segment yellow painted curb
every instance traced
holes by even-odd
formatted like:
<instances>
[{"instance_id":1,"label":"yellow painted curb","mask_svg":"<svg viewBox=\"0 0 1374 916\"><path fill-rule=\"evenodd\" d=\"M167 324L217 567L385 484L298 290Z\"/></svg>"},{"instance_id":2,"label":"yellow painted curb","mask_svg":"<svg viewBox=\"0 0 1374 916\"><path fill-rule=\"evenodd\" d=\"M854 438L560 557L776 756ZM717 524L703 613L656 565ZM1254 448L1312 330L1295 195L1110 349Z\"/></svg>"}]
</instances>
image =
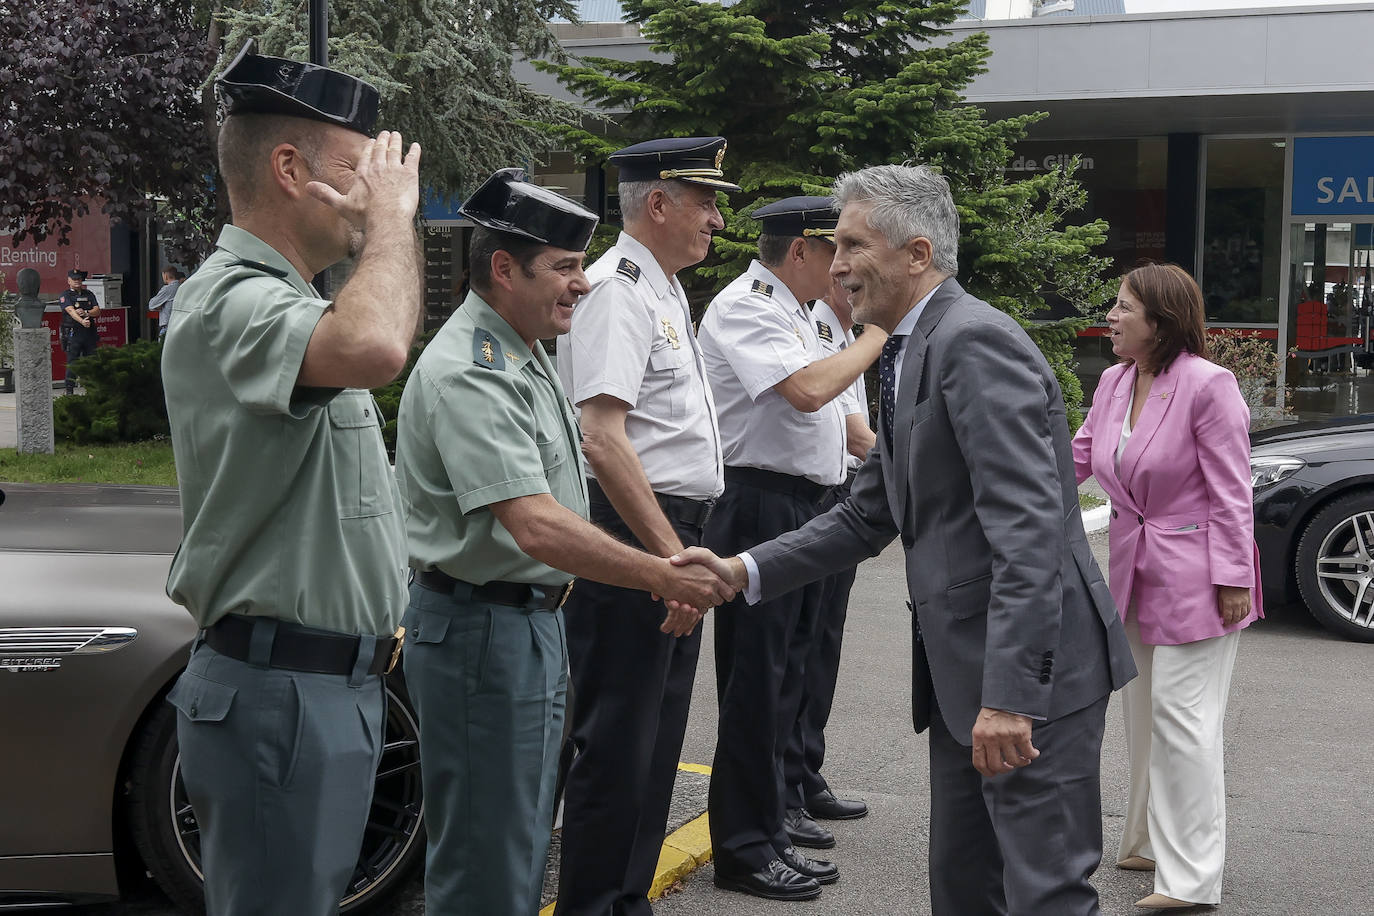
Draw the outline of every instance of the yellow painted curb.
<instances>
[{"instance_id":1,"label":"yellow painted curb","mask_svg":"<svg viewBox=\"0 0 1374 916\"><path fill-rule=\"evenodd\" d=\"M710 839L708 814L703 813L665 838L648 896L650 900L658 899L671 887L712 858L712 851ZM679 770L707 775L711 774L711 768L705 765L679 762ZM556 903L551 903L539 910L539 916L552 916Z\"/></svg>"}]
</instances>

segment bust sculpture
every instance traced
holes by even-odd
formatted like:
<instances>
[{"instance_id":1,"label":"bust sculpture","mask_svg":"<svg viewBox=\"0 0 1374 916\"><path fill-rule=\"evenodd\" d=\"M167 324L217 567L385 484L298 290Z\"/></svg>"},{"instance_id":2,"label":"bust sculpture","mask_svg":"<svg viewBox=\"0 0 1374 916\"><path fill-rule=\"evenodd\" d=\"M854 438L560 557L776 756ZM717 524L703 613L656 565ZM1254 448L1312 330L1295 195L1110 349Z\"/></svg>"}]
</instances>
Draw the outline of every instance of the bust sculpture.
<instances>
[{"instance_id":1,"label":"bust sculpture","mask_svg":"<svg viewBox=\"0 0 1374 916\"><path fill-rule=\"evenodd\" d=\"M19 298L15 308L15 314L22 328L42 328L42 316L46 307L37 297L40 285L40 274L32 268L23 268L18 272L17 279Z\"/></svg>"}]
</instances>

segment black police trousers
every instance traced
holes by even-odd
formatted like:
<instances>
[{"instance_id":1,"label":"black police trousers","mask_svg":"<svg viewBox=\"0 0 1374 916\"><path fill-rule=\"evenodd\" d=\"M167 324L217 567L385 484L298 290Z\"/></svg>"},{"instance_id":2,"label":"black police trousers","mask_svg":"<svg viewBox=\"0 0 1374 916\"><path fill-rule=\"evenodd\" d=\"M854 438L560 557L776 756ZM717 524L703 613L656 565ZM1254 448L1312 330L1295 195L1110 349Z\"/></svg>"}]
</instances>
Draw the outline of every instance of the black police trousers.
<instances>
[{"instance_id":1,"label":"black police trousers","mask_svg":"<svg viewBox=\"0 0 1374 916\"><path fill-rule=\"evenodd\" d=\"M856 578L857 566L834 574L822 580L822 594L819 616L805 668L803 693L795 726L789 739L784 758L784 777L787 788L785 803L787 808L803 808L806 799L827 790L828 784L820 772L825 756L825 729L830 715L839 673L842 645L850 593ZM850 486L848 482L835 486L820 507L823 513L848 498Z\"/></svg>"},{"instance_id":2,"label":"black police trousers","mask_svg":"<svg viewBox=\"0 0 1374 916\"><path fill-rule=\"evenodd\" d=\"M573 755L565 786L557 916L649 916L648 898L664 837L689 710L703 626L679 639L658 630L667 610L646 592L579 580L564 608L573 693L570 739ZM641 544L607 501L594 494L590 503L590 520L621 540L642 549ZM702 527L675 518L671 509L664 510L685 546L702 544Z\"/></svg>"},{"instance_id":3,"label":"black police trousers","mask_svg":"<svg viewBox=\"0 0 1374 916\"><path fill-rule=\"evenodd\" d=\"M760 870L791 843L784 828L785 796L783 756L800 708L806 665L822 599L824 579L753 606L746 605L742 595L717 609L714 624L719 709L718 734L708 801L710 830L717 871L734 875ZM722 556L730 556L803 525L815 516L827 488L789 475L752 472L747 480L727 467L726 490L707 528L706 545Z\"/></svg>"}]
</instances>

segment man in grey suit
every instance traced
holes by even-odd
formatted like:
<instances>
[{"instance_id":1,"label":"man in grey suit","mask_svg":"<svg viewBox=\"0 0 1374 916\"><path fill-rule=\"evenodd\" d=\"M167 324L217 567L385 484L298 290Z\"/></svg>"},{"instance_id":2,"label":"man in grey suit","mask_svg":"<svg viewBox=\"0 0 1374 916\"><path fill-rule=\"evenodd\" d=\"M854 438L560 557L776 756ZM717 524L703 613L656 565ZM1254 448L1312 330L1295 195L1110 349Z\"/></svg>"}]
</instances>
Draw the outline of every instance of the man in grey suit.
<instances>
[{"instance_id":1,"label":"man in grey suit","mask_svg":"<svg viewBox=\"0 0 1374 916\"><path fill-rule=\"evenodd\" d=\"M834 189L841 211L832 273L850 293L855 320L890 332L880 363L881 401L878 443L854 481L851 498L803 527L723 562L699 547L684 551L674 562L707 562L751 600L767 599L875 555L899 534L905 548L913 633L913 722L917 732L929 730L931 794L929 869L935 916L1075 916L1099 913L1097 893L1088 880L1101 861L1099 759L1108 694L1135 675L1122 626L1081 524L1065 410L1056 379L1037 347L1011 317L968 294L957 284L958 217L945 179L923 166L879 166L842 176Z\"/></svg>"}]
</instances>

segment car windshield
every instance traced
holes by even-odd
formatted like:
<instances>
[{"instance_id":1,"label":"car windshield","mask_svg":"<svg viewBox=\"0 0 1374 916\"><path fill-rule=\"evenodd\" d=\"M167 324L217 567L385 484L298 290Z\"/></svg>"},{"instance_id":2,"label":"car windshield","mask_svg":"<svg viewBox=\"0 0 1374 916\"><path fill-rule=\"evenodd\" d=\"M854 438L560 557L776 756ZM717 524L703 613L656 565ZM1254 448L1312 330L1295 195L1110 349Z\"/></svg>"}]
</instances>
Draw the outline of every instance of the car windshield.
<instances>
[{"instance_id":1,"label":"car windshield","mask_svg":"<svg viewBox=\"0 0 1374 916\"><path fill-rule=\"evenodd\" d=\"M1 484L5 499L0 505L0 550L87 553L174 554L182 534L178 492L175 488L66 484Z\"/></svg>"}]
</instances>

